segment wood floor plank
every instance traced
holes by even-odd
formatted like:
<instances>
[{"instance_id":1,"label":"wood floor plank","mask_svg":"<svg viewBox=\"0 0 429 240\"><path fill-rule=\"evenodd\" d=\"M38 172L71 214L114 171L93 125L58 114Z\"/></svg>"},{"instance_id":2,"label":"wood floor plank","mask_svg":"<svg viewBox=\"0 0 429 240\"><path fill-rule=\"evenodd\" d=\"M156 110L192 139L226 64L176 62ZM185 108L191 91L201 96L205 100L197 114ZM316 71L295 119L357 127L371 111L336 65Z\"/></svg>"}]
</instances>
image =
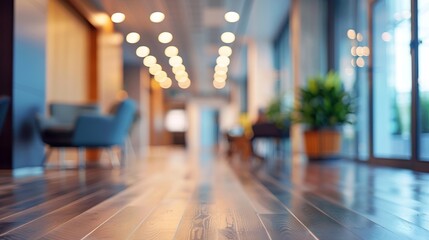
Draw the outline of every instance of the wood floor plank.
<instances>
[{"instance_id":1,"label":"wood floor plank","mask_svg":"<svg viewBox=\"0 0 429 240\"><path fill-rule=\"evenodd\" d=\"M57 226L60 225L74 217L89 209L103 201L123 190L123 185L118 187L100 190L94 193L80 199L72 203L67 205L39 218L27 223L19 227L0 235L0 237L7 239L36 239L41 237L53 229Z\"/></svg>"},{"instance_id":2,"label":"wood floor plank","mask_svg":"<svg viewBox=\"0 0 429 240\"><path fill-rule=\"evenodd\" d=\"M312 240L317 239L309 230L290 213L285 213L281 214L261 214L259 215L270 236L271 239L293 239Z\"/></svg>"},{"instance_id":3,"label":"wood floor plank","mask_svg":"<svg viewBox=\"0 0 429 240\"><path fill-rule=\"evenodd\" d=\"M269 189L285 206L293 214L319 239L327 239L332 240L336 239L340 240L345 239L361 239L344 226L316 208L306 202L301 197L297 196L285 189L280 185L268 178L259 176L259 179L263 185Z\"/></svg>"},{"instance_id":4,"label":"wood floor plank","mask_svg":"<svg viewBox=\"0 0 429 240\"><path fill-rule=\"evenodd\" d=\"M157 207L138 227L131 235L129 239L140 239L144 240L157 239L173 239L180 221L192 195L196 186L195 179L191 178L180 178L176 180L176 185L172 187L172 189Z\"/></svg>"},{"instance_id":5,"label":"wood floor plank","mask_svg":"<svg viewBox=\"0 0 429 240\"><path fill-rule=\"evenodd\" d=\"M150 205L157 201L156 194L153 193L155 188L154 183L158 178L154 179L146 179L137 185L133 186L109 199L86 211L52 230L44 235L41 239L54 239L58 240L67 239L82 239L100 226L107 220L119 212L132 202L140 200L144 200L144 203ZM75 230L79 228L79 232ZM159 183L160 186L163 183Z\"/></svg>"},{"instance_id":6,"label":"wood floor plank","mask_svg":"<svg viewBox=\"0 0 429 240\"><path fill-rule=\"evenodd\" d=\"M148 191L133 198L132 202L123 202L123 208L105 222L99 225L95 230L81 239L128 239L141 222L143 222L154 209L157 204L161 201L169 190L172 184L170 183L158 183L155 188L154 186Z\"/></svg>"}]
</instances>

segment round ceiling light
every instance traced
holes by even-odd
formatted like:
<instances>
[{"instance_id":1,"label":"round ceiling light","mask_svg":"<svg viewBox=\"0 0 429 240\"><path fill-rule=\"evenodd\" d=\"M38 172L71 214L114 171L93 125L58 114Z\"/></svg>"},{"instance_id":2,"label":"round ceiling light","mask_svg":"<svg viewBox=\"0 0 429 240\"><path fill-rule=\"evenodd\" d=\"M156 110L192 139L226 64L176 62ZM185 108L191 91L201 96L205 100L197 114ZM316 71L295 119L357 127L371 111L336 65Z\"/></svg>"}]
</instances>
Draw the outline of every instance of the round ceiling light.
<instances>
[{"instance_id":1,"label":"round ceiling light","mask_svg":"<svg viewBox=\"0 0 429 240\"><path fill-rule=\"evenodd\" d=\"M235 41L235 35L231 32L224 32L221 36L221 40L225 43L231 43Z\"/></svg>"},{"instance_id":2,"label":"round ceiling light","mask_svg":"<svg viewBox=\"0 0 429 240\"><path fill-rule=\"evenodd\" d=\"M162 67L158 64L152 64L154 65L150 66L149 70L150 74L154 75L159 72L162 71Z\"/></svg>"},{"instance_id":3,"label":"round ceiling light","mask_svg":"<svg viewBox=\"0 0 429 240\"><path fill-rule=\"evenodd\" d=\"M228 72L228 67L224 66L222 66L216 65L215 68L216 73L218 71Z\"/></svg>"},{"instance_id":4,"label":"round ceiling light","mask_svg":"<svg viewBox=\"0 0 429 240\"><path fill-rule=\"evenodd\" d=\"M225 81L221 82L215 81L213 81L213 86L217 89L221 89L225 87L226 83Z\"/></svg>"},{"instance_id":5,"label":"round ceiling light","mask_svg":"<svg viewBox=\"0 0 429 240\"><path fill-rule=\"evenodd\" d=\"M136 43L140 40L140 36L139 34L135 32L130 32L132 33L127 34L126 39L127 42L132 44Z\"/></svg>"},{"instance_id":6,"label":"round ceiling light","mask_svg":"<svg viewBox=\"0 0 429 240\"><path fill-rule=\"evenodd\" d=\"M148 67L150 67L155 64L157 63L157 61L155 57L151 55L149 55L145 57L143 61L143 64Z\"/></svg>"},{"instance_id":7,"label":"round ceiling light","mask_svg":"<svg viewBox=\"0 0 429 240\"><path fill-rule=\"evenodd\" d=\"M173 38L173 35L171 33L167 32L161 32L163 33L159 34L158 38L159 42L167 44L165 43L167 43L171 42Z\"/></svg>"},{"instance_id":8,"label":"round ceiling light","mask_svg":"<svg viewBox=\"0 0 429 240\"><path fill-rule=\"evenodd\" d=\"M166 77L164 81L160 83L161 88L167 89L171 87L172 85L172 80L170 78Z\"/></svg>"},{"instance_id":9,"label":"round ceiling light","mask_svg":"<svg viewBox=\"0 0 429 240\"><path fill-rule=\"evenodd\" d=\"M229 12L227 12L224 16L226 21L229 22L233 23L239 21L240 17L240 16L237 12L231 11Z\"/></svg>"},{"instance_id":10,"label":"round ceiling light","mask_svg":"<svg viewBox=\"0 0 429 240\"><path fill-rule=\"evenodd\" d=\"M188 77L183 75L181 76L176 76L177 83L178 81L179 83L182 82L190 81Z\"/></svg>"},{"instance_id":11,"label":"round ceiling light","mask_svg":"<svg viewBox=\"0 0 429 240\"><path fill-rule=\"evenodd\" d=\"M153 12L150 16L150 20L155 23L159 23L163 21L165 19L165 15L161 12Z\"/></svg>"},{"instance_id":12,"label":"round ceiling light","mask_svg":"<svg viewBox=\"0 0 429 240\"><path fill-rule=\"evenodd\" d=\"M164 71L160 71L156 73L154 77L157 82L163 82L165 81L167 77L167 73Z\"/></svg>"},{"instance_id":13,"label":"round ceiling light","mask_svg":"<svg viewBox=\"0 0 429 240\"><path fill-rule=\"evenodd\" d=\"M184 65L182 64L175 66L172 68L173 73L177 74L179 71L185 71L186 69Z\"/></svg>"},{"instance_id":14,"label":"round ceiling light","mask_svg":"<svg viewBox=\"0 0 429 240\"><path fill-rule=\"evenodd\" d=\"M180 82L178 84L180 88L185 89L189 88L191 84L191 82L188 78L186 81Z\"/></svg>"},{"instance_id":15,"label":"round ceiling light","mask_svg":"<svg viewBox=\"0 0 429 240\"><path fill-rule=\"evenodd\" d=\"M111 18L112 22L116 23L120 23L124 21L125 19L125 14L118 12L117 12L113 14L112 13Z\"/></svg>"},{"instance_id":16,"label":"round ceiling light","mask_svg":"<svg viewBox=\"0 0 429 240\"><path fill-rule=\"evenodd\" d=\"M136 51L136 55L139 57L143 58L149 55L150 51L151 50L147 47L145 46L141 46L137 48Z\"/></svg>"},{"instance_id":17,"label":"round ceiling light","mask_svg":"<svg viewBox=\"0 0 429 240\"><path fill-rule=\"evenodd\" d=\"M230 64L230 59L228 57L224 56L219 56L216 60L217 65L226 67L227 66Z\"/></svg>"},{"instance_id":18,"label":"round ceiling light","mask_svg":"<svg viewBox=\"0 0 429 240\"><path fill-rule=\"evenodd\" d=\"M181 65L183 63L183 59L179 56L174 56L169 59L169 64L173 67Z\"/></svg>"},{"instance_id":19,"label":"round ceiling light","mask_svg":"<svg viewBox=\"0 0 429 240\"><path fill-rule=\"evenodd\" d=\"M228 57L232 54L232 50L231 47L227 46L223 46L221 47L220 47L218 51L219 55Z\"/></svg>"},{"instance_id":20,"label":"round ceiling light","mask_svg":"<svg viewBox=\"0 0 429 240\"><path fill-rule=\"evenodd\" d=\"M169 57L177 56L179 51L178 52L178 48L174 46L170 46L166 48L165 51L165 55Z\"/></svg>"}]
</instances>

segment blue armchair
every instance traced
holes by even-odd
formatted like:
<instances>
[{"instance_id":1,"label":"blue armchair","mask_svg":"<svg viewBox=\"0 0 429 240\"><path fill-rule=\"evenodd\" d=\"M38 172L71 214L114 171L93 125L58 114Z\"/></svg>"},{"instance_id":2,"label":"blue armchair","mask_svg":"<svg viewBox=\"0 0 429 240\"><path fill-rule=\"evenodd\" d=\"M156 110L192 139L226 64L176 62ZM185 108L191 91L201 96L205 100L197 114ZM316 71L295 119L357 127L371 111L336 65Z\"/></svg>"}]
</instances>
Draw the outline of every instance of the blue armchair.
<instances>
[{"instance_id":1,"label":"blue armchair","mask_svg":"<svg viewBox=\"0 0 429 240\"><path fill-rule=\"evenodd\" d=\"M0 97L0 134L2 129L2 128L6 117L9 104L9 97Z\"/></svg>"},{"instance_id":2,"label":"blue armchair","mask_svg":"<svg viewBox=\"0 0 429 240\"><path fill-rule=\"evenodd\" d=\"M84 166L83 157L84 159L83 148L108 148L112 164L114 164L114 159L118 162L120 161L114 155L112 149L113 146L119 146L123 148L128 132L131 127L136 111L136 103L128 98L119 103L115 112L111 115L105 115L90 113L78 115L72 125L67 125L59 126L54 124L50 127L42 128L41 135L44 142L52 147L71 147L79 149L79 157L80 167ZM46 160L50 153L49 150L44 160Z\"/></svg>"}]
</instances>

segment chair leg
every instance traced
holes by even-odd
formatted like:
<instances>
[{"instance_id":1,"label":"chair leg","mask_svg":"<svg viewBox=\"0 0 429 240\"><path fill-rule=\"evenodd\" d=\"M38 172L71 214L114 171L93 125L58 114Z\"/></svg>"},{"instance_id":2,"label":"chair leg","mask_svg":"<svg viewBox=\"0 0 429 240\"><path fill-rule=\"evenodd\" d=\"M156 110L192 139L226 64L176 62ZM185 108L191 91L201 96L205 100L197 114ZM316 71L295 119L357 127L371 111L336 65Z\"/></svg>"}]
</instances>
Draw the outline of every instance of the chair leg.
<instances>
[{"instance_id":1,"label":"chair leg","mask_svg":"<svg viewBox=\"0 0 429 240\"><path fill-rule=\"evenodd\" d=\"M115 165L120 166L120 161L113 151L113 148L108 148L108 151L110 160L112 167L115 167Z\"/></svg>"},{"instance_id":2,"label":"chair leg","mask_svg":"<svg viewBox=\"0 0 429 240\"><path fill-rule=\"evenodd\" d=\"M63 148L59 148L59 160L60 168L63 169L66 167L65 164L65 149Z\"/></svg>"},{"instance_id":3,"label":"chair leg","mask_svg":"<svg viewBox=\"0 0 429 240\"><path fill-rule=\"evenodd\" d=\"M43 165L45 168L47 161L48 161L50 156L51 156L52 152L53 151L51 147L48 147L43 159L42 163L42 167Z\"/></svg>"},{"instance_id":4,"label":"chair leg","mask_svg":"<svg viewBox=\"0 0 429 240\"><path fill-rule=\"evenodd\" d=\"M79 164L79 168L85 168L85 156L84 158L85 153L85 149L81 147L79 147L78 150L78 156Z\"/></svg>"}]
</instances>

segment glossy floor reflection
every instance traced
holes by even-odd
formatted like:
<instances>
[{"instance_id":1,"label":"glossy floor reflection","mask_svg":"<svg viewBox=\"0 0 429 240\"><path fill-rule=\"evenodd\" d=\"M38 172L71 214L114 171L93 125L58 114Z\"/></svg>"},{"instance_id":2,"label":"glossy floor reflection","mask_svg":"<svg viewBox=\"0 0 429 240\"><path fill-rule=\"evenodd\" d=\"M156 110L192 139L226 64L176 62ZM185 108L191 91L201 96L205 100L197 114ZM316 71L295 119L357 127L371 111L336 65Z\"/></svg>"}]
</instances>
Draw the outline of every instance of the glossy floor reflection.
<instances>
[{"instance_id":1,"label":"glossy floor reflection","mask_svg":"<svg viewBox=\"0 0 429 240\"><path fill-rule=\"evenodd\" d=\"M0 173L0 239L259 239L429 239L429 208L427 204L429 200L429 174L413 172L408 170L374 167L342 160L308 164L298 159L268 160L264 163L244 161L235 158L228 159L208 153L190 154L179 148L153 148L145 159L131 162L129 166L123 169L49 170L44 175L16 178L11 177L6 171Z\"/></svg>"}]
</instances>

